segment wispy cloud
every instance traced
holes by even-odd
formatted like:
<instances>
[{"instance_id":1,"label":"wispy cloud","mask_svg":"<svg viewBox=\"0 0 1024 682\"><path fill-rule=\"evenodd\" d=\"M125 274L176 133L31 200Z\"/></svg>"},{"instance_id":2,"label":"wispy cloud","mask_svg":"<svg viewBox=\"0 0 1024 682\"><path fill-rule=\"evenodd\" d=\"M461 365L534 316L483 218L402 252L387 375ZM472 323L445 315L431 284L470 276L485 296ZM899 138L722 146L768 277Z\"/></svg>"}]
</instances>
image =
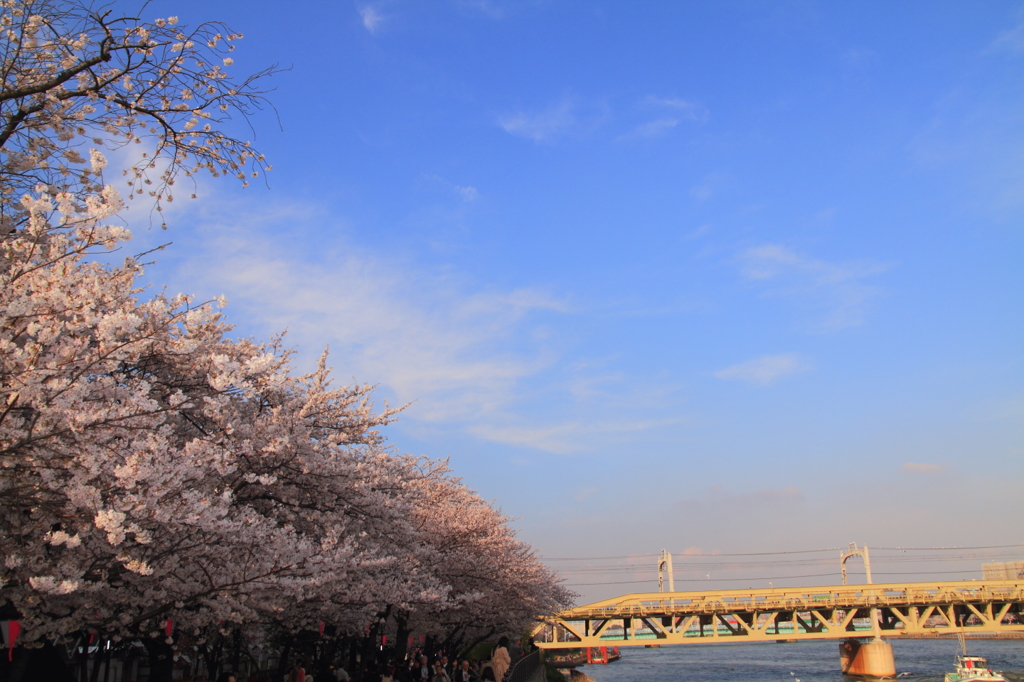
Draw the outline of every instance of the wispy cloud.
<instances>
[{"instance_id":1,"label":"wispy cloud","mask_svg":"<svg viewBox=\"0 0 1024 682\"><path fill-rule=\"evenodd\" d=\"M455 195L464 202L471 203L479 198L479 192L476 187L469 185L461 185L451 182L440 176L431 174L424 176L424 180L437 186L442 187Z\"/></svg>"},{"instance_id":2,"label":"wispy cloud","mask_svg":"<svg viewBox=\"0 0 1024 682\"><path fill-rule=\"evenodd\" d=\"M673 418L662 419L612 420L607 421L589 420L558 424L551 426L534 426L509 419L484 422L468 427L468 432L485 440L516 445L523 445L552 453L566 455L583 452L593 445L595 436L604 437L640 432L674 424L680 420Z\"/></svg>"},{"instance_id":3,"label":"wispy cloud","mask_svg":"<svg viewBox=\"0 0 1024 682\"><path fill-rule=\"evenodd\" d=\"M680 118L662 118L643 123L637 126L630 132L620 137L622 140L645 138L652 138L661 136L676 127L680 123Z\"/></svg>"},{"instance_id":4,"label":"wispy cloud","mask_svg":"<svg viewBox=\"0 0 1024 682\"><path fill-rule=\"evenodd\" d=\"M862 324L871 300L882 292L880 288L866 283L867 278L883 273L891 268L890 264L864 260L841 263L835 263L802 255L778 244L766 244L745 250L739 257L743 276L763 287L766 294L796 297L828 310L826 317L814 326L822 331L833 331Z\"/></svg>"},{"instance_id":5,"label":"wispy cloud","mask_svg":"<svg viewBox=\"0 0 1024 682\"><path fill-rule=\"evenodd\" d=\"M689 194L699 201L705 201L715 194L720 189L725 177L718 173L711 173L706 176L698 183L689 189Z\"/></svg>"},{"instance_id":6,"label":"wispy cloud","mask_svg":"<svg viewBox=\"0 0 1024 682\"><path fill-rule=\"evenodd\" d=\"M506 132L540 142L549 140L567 132L575 126L578 120L572 102L566 99L553 104L538 112L530 113L520 111L500 117L498 123Z\"/></svg>"},{"instance_id":7,"label":"wispy cloud","mask_svg":"<svg viewBox=\"0 0 1024 682\"><path fill-rule=\"evenodd\" d=\"M924 474L937 473L943 471L945 467L940 464L907 462L900 467L900 471L912 473L920 473Z\"/></svg>"},{"instance_id":8,"label":"wispy cloud","mask_svg":"<svg viewBox=\"0 0 1024 682\"><path fill-rule=\"evenodd\" d=\"M505 5L503 3L492 0L457 0L456 4L461 7L484 14L484 15L493 19L500 19L505 17L507 13Z\"/></svg>"},{"instance_id":9,"label":"wispy cloud","mask_svg":"<svg viewBox=\"0 0 1024 682\"><path fill-rule=\"evenodd\" d=\"M708 110L702 106L679 98L663 98L651 96L643 100L642 107L647 110L656 109L659 117L637 125L627 133L617 138L621 140L648 139L659 137L669 132L685 121L704 123L708 120Z\"/></svg>"},{"instance_id":10,"label":"wispy cloud","mask_svg":"<svg viewBox=\"0 0 1024 682\"><path fill-rule=\"evenodd\" d=\"M706 235L712 231L712 224L703 224L684 235L683 240L692 240Z\"/></svg>"},{"instance_id":11,"label":"wispy cloud","mask_svg":"<svg viewBox=\"0 0 1024 682\"><path fill-rule=\"evenodd\" d=\"M716 372L714 376L720 379L745 382L763 386L768 385L785 376L801 372L810 369L810 365L798 353L788 353L777 355L767 355L730 366Z\"/></svg>"},{"instance_id":12,"label":"wispy cloud","mask_svg":"<svg viewBox=\"0 0 1024 682\"><path fill-rule=\"evenodd\" d=\"M364 5L357 8L363 24L366 29L371 35L375 35L383 22L385 17L380 10L372 5Z\"/></svg>"},{"instance_id":13,"label":"wispy cloud","mask_svg":"<svg viewBox=\"0 0 1024 682\"><path fill-rule=\"evenodd\" d=\"M397 404L413 403L401 423L415 432L459 431L476 438L563 454L586 452L637 432L679 423L678 411L659 409L660 389L576 360L568 365L557 329L567 316L579 314L567 299L540 287L524 286L502 290L483 289L450 269L421 267L399 255L378 253L336 238L327 243L305 238L305 225L321 225L327 217L317 209L293 205L264 206L253 212L233 203L208 200L202 213L189 219L203 228L186 239L179 233L175 249L190 253L176 270L175 281L203 298L225 293L231 319L245 321L241 333L264 337L287 328L287 343L299 347L301 364L306 367L327 344L339 378L379 384L380 395ZM559 397L557 410L536 408L536 393ZM580 391L580 384L590 380L590 388Z\"/></svg>"},{"instance_id":14,"label":"wispy cloud","mask_svg":"<svg viewBox=\"0 0 1024 682\"><path fill-rule=\"evenodd\" d=\"M289 239L259 230L260 216L239 215L229 218L204 239L203 256L188 261L185 274L194 287L227 295L234 309L242 308L249 319L259 319L268 331L282 329L309 354L330 343L334 357L343 362L347 376L385 385L400 402L416 401L415 417L432 423L466 419L470 424L509 404L516 383L554 362L555 354L530 334L536 314L568 314L568 304L543 290L526 287L504 291L472 291L445 271L429 272L346 245L343 253L303 254L296 252ZM263 218L272 224L288 223L286 214ZM310 222L312 217L299 214L293 222Z\"/></svg>"},{"instance_id":15,"label":"wispy cloud","mask_svg":"<svg viewBox=\"0 0 1024 682\"><path fill-rule=\"evenodd\" d=\"M700 123L706 123L710 117L710 113L706 107L698 103L678 98L666 98L650 96L645 100L646 106L656 108L663 108L677 112L677 117L681 120L688 120Z\"/></svg>"},{"instance_id":16,"label":"wispy cloud","mask_svg":"<svg viewBox=\"0 0 1024 682\"><path fill-rule=\"evenodd\" d=\"M993 52L1013 52L1015 53L1024 52L1024 23L1021 23L1011 29L1001 32L989 45L988 51Z\"/></svg>"}]
</instances>

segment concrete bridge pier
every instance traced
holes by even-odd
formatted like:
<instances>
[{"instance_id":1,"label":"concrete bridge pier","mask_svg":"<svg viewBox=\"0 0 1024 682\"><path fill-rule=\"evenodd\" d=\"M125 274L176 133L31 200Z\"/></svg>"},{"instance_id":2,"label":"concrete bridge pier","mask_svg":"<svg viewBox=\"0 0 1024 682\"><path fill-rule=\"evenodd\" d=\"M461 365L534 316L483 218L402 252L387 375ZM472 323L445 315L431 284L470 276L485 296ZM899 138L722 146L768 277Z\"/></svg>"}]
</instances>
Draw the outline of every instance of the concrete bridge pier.
<instances>
[{"instance_id":1,"label":"concrete bridge pier","mask_svg":"<svg viewBox=\"0 0 1024 682\"><path fill-rule=\"evenodd\" d=\"M848 639L840 644L840 651L841 669L843 674L875 678L896 678L896 672L892 645L877 637L867 643L863 643L855 639Z\"/></svg>"}]
</instances>

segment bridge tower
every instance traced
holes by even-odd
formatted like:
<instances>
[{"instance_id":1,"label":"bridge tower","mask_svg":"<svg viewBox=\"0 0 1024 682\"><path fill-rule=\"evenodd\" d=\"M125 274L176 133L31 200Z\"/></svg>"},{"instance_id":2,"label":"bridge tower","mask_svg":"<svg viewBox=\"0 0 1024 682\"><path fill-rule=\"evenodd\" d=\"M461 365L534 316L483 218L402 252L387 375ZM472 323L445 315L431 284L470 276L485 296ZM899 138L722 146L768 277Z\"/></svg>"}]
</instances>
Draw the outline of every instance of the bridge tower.
<instances>
[{"instance_id":1,"label":"bridge tower","mask_svg":"<svg viewBox=\"0 0 1024 682\"><path fill-rule=\"evenodd\" d=\"M659 592L665 592L665 575L668 579L669 592L675 592L674 585L674 580L672 562L672 555L663 549L658 560L658 570Z\"/></svg>"},{"instance_id":2,"label":"bridge tower","mask_svg":"<svg viewBox=\"0 0 1024 682\"><path fill-rule=\"evenodd\" d=\"M868 643L863 643L856 639L849 639L840 644L840 656L842 673L851 675L880 678L895 677L896 673L892 645L881 638L879 614L877 606L871 606L869 612L873 630L873 640ZM864 563L867 585L873 584L868 546L861 548L855 543L851 543L846 551L841 553L840 558L843 586L847 585L846 561L853 557L860 557ZM874 601L876 595L869 590L869 600Z\"/></svg>"}]
</instances>

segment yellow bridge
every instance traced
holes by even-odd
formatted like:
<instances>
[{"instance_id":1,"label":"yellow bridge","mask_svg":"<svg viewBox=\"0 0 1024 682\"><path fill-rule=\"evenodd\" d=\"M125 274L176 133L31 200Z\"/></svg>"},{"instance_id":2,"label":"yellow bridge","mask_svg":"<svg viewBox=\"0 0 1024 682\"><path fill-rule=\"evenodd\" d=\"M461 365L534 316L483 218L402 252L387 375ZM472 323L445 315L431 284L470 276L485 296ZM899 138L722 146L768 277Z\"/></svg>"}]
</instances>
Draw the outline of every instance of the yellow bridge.
<instances>
[{"instance_id":1,"label":"yellow bridge","mask_svg":"<svg viewBox=\"0 0 1024 682\"><path fill-rule=\"evenodd\" d=\"M543 649L569 649L724 642L827 639L888 636L922 636L964 633L1024 633L1024 580L1005 580L853 585L693 592L636 593L576 607L542 619L535 633L535 643Z\"/></svg>"}]
</instances>

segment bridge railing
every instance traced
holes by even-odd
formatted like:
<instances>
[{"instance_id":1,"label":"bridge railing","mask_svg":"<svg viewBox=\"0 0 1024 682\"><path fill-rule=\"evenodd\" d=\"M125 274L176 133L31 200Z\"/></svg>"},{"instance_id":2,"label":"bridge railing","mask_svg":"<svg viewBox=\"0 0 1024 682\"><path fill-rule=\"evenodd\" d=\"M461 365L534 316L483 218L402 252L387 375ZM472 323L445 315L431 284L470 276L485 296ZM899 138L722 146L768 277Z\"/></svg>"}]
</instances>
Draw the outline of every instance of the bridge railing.
<instances>
[{"instance_id":1,"label":"bridge railing","mask_svg":"<svg viewBox=\"0 0 1024 682\"><path fill-rule=\"evenodd\" d=\"M545 678L545 672L540 650L538 649L522 657L509 669L504 678L504 682L543 682Z\"/></svg>"},{"instance_id":2,"label":"bridge railing","mask_svg":"<svg viewBox=\"0 0 1024 682\"><path fill-rule=\"evenodd\" d=\"M886 584L846 586L827 586L807 588L786 588L664 593L638 593L570 609L558 615L565 617L601 617L614 613L640 616L668 611L711 612L739 608L798 608L812 606L842 607L891 604L936 603L962 603L968 601L994 599L1021 599L1024 594L1024 581L957 582Z\"/></svg>"},{"instance_id":3,"label":"bridge railing","mask_svg":"<svg viewBox=\"0 0 1024 682\"><path fill-rule=\"evenodd\" d=\"M680 593L637 593L574 608L541 619L534 637L539 646L550 648L594 647L611 641L637 647L650 636L665 644L728 639L735 637L768 640L779 637L808 639L841 638L865 630L880 630L899 635L980 632L1024 633L1024 580L1010 581L972 581L736 590Z\"/></svg>"}]
</instances>

